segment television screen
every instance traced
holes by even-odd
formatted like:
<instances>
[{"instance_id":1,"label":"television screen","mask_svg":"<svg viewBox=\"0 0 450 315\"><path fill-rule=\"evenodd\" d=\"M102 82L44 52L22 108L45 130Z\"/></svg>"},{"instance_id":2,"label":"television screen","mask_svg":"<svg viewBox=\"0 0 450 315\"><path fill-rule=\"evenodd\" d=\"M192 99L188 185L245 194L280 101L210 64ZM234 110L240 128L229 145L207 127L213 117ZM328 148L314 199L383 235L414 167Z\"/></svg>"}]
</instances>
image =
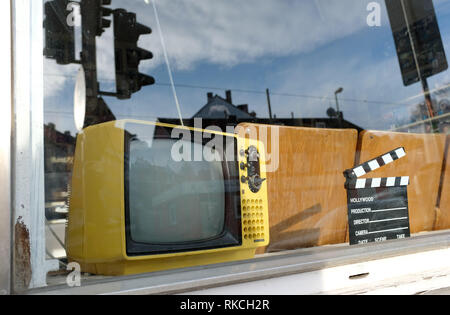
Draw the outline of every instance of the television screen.
<instances>
[{"instance_id":1,"label":"television screen","mask_svg":"<svg viewBox=\"0 0 450 315\"><path fill-rule=\"evenodd\" d=\"M181 252L189 250L201 250L220 247L236 246L242 243L241 227L239 167L235 157L236 142L234 137L222 137L219 141L222 145L212 146L208 143L212 138L187 129L181 130L166 126L161 126L127 123L125 135L125 208L127 253L132 256L137 255ZM178 131L185 132L178 135Z\"/></svg>"},{"instance_id":2,"label":"television screen","mask_svg":"<svg viewBox=\"0 0 450 315\"><path fill-rule=\"evenodd\" d=\"M131 238L134 242L156 244L177 243L199 241L203 241L217 237L223 233L225 221L225 195L224 172L220 154L216 151L205 150L204 154L210 154L199 161L180 161L172 156L172 150L178 141L182 148L190 148L190 150L203 150L203 144L167 138L160 139L156 138L151 141L143 141L135 138L130 142L129 155L129 198L130 232Z\"/></svg>"}]
</instances>

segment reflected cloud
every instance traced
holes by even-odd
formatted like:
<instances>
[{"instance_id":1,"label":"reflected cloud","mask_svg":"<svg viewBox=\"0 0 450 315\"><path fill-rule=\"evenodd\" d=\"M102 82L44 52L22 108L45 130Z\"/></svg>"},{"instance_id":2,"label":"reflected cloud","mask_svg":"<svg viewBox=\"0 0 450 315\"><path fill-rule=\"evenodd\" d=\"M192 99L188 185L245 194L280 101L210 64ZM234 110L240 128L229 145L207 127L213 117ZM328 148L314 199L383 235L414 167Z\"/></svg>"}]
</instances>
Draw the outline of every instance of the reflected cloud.
<instances>
[{"instance_id":1,"label":"reflected cloud","mask_svg":"<svg viewBox=\"0 0 450 315\"><path fill-rule=\"evenodd\" d=\"M225 1L211 0L175 0L171 1L156 1L170 57L174 60L175 69L182 70L190 69L200 62L207 62L229 67L242 63L253 62L259 58L287 56L312 51L327 43L349 35L366 26L366 1L342 0L338 1L322 0L314 2L310 1L288 1L230 0ZM154 47L155 56L161 56L159 40L153 36L142 40L145 47ZM153 16L140 14L139 18L146 24L155 25ZM136 3L134 9L138 12L145 10Z\"/></svg>"},{"instance_id":2,"label":"reflected cloud","mask_svg":"<svg viewBox=\"0 0 450 315\"><path fill-rule=\"evenodd\" d=\"M365 128L389 128L390 122L384 120L384 113L395 111L403 115L408 115L408 108L416 105L421 94L420 84L409 87L402 86L400 71L384 2L380 1L383 14L381 28L369 28L366 23L368 0L319 0L309 1L287 0L174 0L168 1L156 0L160 21L172 67L175 73L176 83L220 87L227 89L258 90L264 92L266 88L279 94L303 94L315 97L301 97L273 96L274 110L279 117L290 117L292 112L296 117L324 117L327 109L334 104L333 93L338 86L345 86L345 93L340 97L345 117ZM154 53L155 58L141 62L141 72L157 76L157 83L167 84L163 53L151 1L137 0L122 1L112 0L112 8L123 7L129 11L137 13L137 21L153 28L153 34L141 36L139 46ZM106 100L119 118L131 115L149 115L155 117L176 117L175 104L167 86L157 85L134 95L132 100L126 103L111 99ZM45 60L45 97L53 100L45 104L57 104L56 97L62 100L61 104L73 105L68 93L72 91L79 65L61 66L50 60ZM98 75L102 90L115 91L113 28L111 27L97 40L98 54ZM190 118L204 103L204 97L208 89L186 89L179 88L183 114ZM449 41L447 17L450 12L450 0L435 0L444 44L447 51ZM265 96L248 93L241 102L248 103L251 108L264 115L266 109ZM448 71L433 77L429 85L436 89L450 82ZM149 99L156 106L148 106ZM345 100L362 100L349 102Z\"/></svg>"}]
</instances>

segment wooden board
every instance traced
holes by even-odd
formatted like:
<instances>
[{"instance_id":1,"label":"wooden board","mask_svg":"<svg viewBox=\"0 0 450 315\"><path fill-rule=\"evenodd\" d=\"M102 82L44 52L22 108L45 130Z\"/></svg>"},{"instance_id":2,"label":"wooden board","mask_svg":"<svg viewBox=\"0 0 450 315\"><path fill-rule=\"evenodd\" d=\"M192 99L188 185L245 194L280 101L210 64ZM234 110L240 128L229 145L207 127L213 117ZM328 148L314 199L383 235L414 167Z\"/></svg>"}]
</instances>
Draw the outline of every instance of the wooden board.
<instances>
[{"instance_id":1,"label":"wooden board","mask_svg":"<svg viewBox=\"0 0 450 315\"><path fill-rule=\"evenodd\" d=\"M404 147L406 152L406 156L392 163L367 174L361 178L380 177L410 176L410 184L408 187L408 194L410 221L411 233L416 233L426 231L433 231L436 218L436 202L438 193L444 153L445 139L445 135L433 134L421 134L401 133L378 131L363 131L359 136L358 151L359 157L357 164L364 162L399 147Z\"/></svg>"},{"instance_id":2,"label":"wooden board","mask_svg":"<svg viewBox=\"0 0 450 315\"><path fill-rule=\"evenodd\" d=\"M259 125L244 123L241 127L256 127L259 139L265 144L267 152L273 155L278 147L279 159L278 170L268 173L267 183L268 189L270 232L270 245L266 248L269 252L345 242L347 231L347 206L346 191L344 187L345 179L343 175L343 170L353 167L357 141L357 131L352 129L340 130ZM267 129L267 137L262 136ZM272 159L268 164L274 163Z\"/></svg>"},{"instance_id":3,"label":"wooden board","mask_svg":"<svg viewBox=\"0 0 450 315\"><path fill-rule=\"evenodd\" d=\"M438 206L436 210L437 212L435 223L434 230L439 230L450 229L450 157L449 153L450 149L450 135L447 135L446 142L446 150L442 172L443 176L441 180L441 186L440 188L438 202L437 201Z\"/></svg>"}]
</instances>

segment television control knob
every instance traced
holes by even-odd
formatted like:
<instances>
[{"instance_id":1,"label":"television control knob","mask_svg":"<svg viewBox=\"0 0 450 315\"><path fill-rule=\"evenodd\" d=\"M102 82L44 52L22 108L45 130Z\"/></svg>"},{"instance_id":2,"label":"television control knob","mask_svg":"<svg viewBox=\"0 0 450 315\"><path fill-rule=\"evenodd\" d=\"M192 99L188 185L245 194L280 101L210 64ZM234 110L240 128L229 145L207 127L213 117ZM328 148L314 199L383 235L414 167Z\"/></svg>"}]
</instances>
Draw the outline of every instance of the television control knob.
<instances>
[{"instance_id":1,"label":"television control knob","mask_svg":"<svg viewBox=\"0 0 450 315\"><path fill-rule=\"evenodd\" d=\"M258 175L254 175L256 176L249 177L248 180L250 190L254 193L256 193L261 189L262 183L267 179L263 179Z\"/></svg>"},{"instance_id":2,"label":"television control knob","mask_svg":"<svg viewBox=\"0 0 450 315\"><path fill-rule=\"evenodd\" d=\"M242 148L240 151L240 156L245 156L246 152L246 150L245 152Z\"/></svg>"},{"instance_id":3,"label":"television control knob","mask_svg":"<svg viewBox=\"0 0 450 315\"><path fill-rule=\"evenodd\" d=\"M249 160L252 161L258 161L259 157L259 153L255 152L252 152L249 156Z\"/></svg>"},{"instance_id":4,"label":"television control knob","mask_svg":"<svg viewBox=\"0 0 450 315\"><path fill-rule=\"evenodd\" d=\"M260 156L256 148L257 147L252 146L248 148L247 152L249 161L254 161L252 162L258 161L258 160Z\"/></svg>"},{"instance_id":5,"label":"television control knob","mask_svg":"<svg viewBox=\"0 0 450 315\"><path fill-rule=\"evenodd\" d=\"M248 178L244 176L241 177L241 182L244 184L247 182Z\"/></svg>"},{"instance_id":6,"label":"television control knob","mask_svg":"<svg viewBox=\"0 0 450 315\"><path fill-rule=\"evenodd\" d=\"M240 169L242 170L246 170L244 169L248 167L248 164L246 164L243 162L240 163Z\"/></svg>"},{"instance_id":7,"label":"television control knob","mask_svg":"<svg viewBox=\"0 0 450 315\"><path fill-rule=\"evenodd\" d=\"M255 176L253 181L255 186L261 186L261 184L267 179L263 178L260 178L259 176Z\"/></svg>"}]
</instances>

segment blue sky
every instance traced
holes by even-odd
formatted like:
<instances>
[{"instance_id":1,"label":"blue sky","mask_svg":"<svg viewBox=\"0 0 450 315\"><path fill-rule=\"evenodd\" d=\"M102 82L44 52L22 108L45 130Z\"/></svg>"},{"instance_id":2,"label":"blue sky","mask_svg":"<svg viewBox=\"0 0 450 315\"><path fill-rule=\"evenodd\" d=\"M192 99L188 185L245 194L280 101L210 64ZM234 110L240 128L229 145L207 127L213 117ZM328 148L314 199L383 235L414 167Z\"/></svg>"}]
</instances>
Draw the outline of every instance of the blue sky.
<instances>
[{"instance_id":1,"label":"blue sky","mask_svg":"<svg viewBox=\"0 0 450 315\"><path fill-rule=\"evenodd\" d=\"M325 117L327 108L334 105L334 91L339 87L344 87L340 103L346 119L366 129L388 129L395 119L408 117L411 108L420 101L420 84L404 87L402 81L384 1L377 1L381 6L381 27L369 27L366 22L368 1L362 0L181 0L157 1L157 7L171 65L183 116L189 118L206 103L206 92L213 92L223 96L226 89L233 90L234 104L246 104L261 117L268 117L265 89L271 89L273 112L279 117L290 117L292 111L295 117ZM106 101L118 118L153 119L159 117L178 117L171 88L166 85L169 81L161 43L152 7L141 0L122 1L125 8L138 13L138 21L153 28L153 35L141 37L140 46L154 52L155 58L142 64L141 71L155 77L158 84L134 94L131 100L121 101L106 96ZM72 115L74 78L79 66L58 66L54 61L45 60L45 100L46 122L54 122L59 130L75 131ZM114 91L112 28L98 40L100 82L103 90ZM450 0L434 0L446 53L450 57ZM430 88L436 88L450 83L450 76L448 70L429 79ZM196 86L200 88L189 88L182 85ZM215 87L219 90L199 87Z\"/></svg>"}]
</instances>

